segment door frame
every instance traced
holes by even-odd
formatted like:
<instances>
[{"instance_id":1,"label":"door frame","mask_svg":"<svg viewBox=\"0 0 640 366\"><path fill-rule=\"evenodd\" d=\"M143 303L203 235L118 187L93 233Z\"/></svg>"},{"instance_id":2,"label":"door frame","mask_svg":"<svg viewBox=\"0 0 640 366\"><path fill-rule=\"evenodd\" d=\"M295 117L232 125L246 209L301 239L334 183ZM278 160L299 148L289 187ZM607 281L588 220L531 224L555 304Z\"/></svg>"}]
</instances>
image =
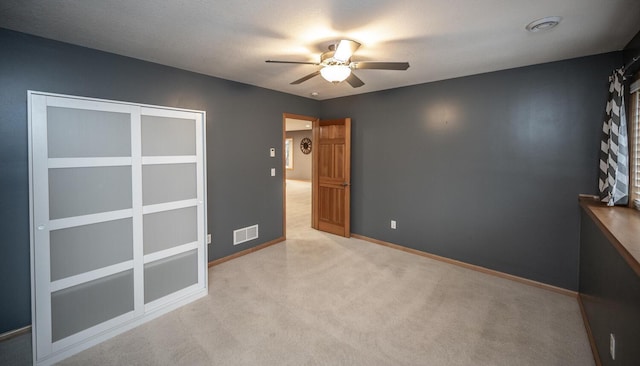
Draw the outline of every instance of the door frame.
<instances>
[{"instance_id":1,"label":"door frame","mask_svg":"<svg viewBox=\"0 0 640 366\"><path fill-rule=\"evenodd\" d=\"M309 121L312 125L312 134L315 134L315 131L318 125L319 118L310 116L288 113L283 113L282 122L282 135L281 148L282 154L281 158L282 180L283 193L282 204L282 209L283 215L282 219L283 225L282 229L283 235L282 235L286 240L286 228L287 224L286 219L286 174L285 157L284 150L285 152L286 129L286 119L296 119ZM315 177L315 161L312 157L312 183ZM314 211L312 206L312 213L311 226L314 221ZM312 198L313 196L313 187L312 189ZM312 154L314 154L312 147Z\"/></svg>"}]
</instances>

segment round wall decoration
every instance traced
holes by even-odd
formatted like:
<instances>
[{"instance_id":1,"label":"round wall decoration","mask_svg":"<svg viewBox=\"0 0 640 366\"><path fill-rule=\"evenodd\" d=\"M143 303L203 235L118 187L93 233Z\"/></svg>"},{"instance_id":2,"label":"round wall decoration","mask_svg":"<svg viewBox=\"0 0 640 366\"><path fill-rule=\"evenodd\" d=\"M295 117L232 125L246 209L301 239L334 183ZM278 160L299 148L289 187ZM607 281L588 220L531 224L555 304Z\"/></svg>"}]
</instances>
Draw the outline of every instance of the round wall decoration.
<instances>
[{"instance_id":1,"label":"round wall decoration","mask_svg":"<svg viewBox=\"0 0 640 366\"><path fill-rule=\"evenodd\" d=\"M300 147L301 151L305 154L309 154L311 152L312 148L312 143L310 139L305 137L301 140Z\"/></svg>"}]
</instances>

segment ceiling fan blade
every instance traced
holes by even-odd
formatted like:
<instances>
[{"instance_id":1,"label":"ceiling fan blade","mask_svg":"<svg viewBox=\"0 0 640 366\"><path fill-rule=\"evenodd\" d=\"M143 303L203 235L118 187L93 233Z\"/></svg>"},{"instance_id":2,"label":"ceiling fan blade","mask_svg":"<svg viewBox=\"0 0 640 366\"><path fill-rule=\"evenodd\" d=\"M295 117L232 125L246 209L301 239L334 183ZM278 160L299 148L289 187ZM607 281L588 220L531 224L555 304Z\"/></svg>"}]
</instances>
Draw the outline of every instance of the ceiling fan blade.
<instances>
[{"instance_id":1,"label":"ceiling fan blade","mask_svg":"<svg viewBox=\"0 0 640 366\"><path fill-rule=\"evenodd\" d=\"M291 61L287 61L269 60L264 61L267 63L272 63L291 64L303 64L316 65L320 65L319 63L313 62L307 62Z\"/></svg>"},{"instance_id":2,"label":"ceiling fan blade","mask_svg":"<svg viewBox=\"0 0 640 366\"><path fill-rule=\"evenodd\" d=\"M344 62L347 62L352 56L355 51L360 47L360 43L350 40L341 40L336 47L336 49L333 57L337 60Z\"/></svg>"},{"instance_id":3,"label":"ceiling fan blade","mask_svg":"<svg viewBox=\"0 0 640 366\"><path fill-rule=\"evenodd\" d=\"M360 79L352 72L347 78L346 80L353 88L357 88L363 86L364 84L364 82Z\"/></svg>"},{"instance_id":4,"label":"ceiling fan blade","mask_svg":"<svg viewBox=\"0 0 640 366\"><path fill-rule=\"evenodd\" d=\"M297 80L290 83L292 85L296 85L301 83L314 77L321 74L319 70L315 72L305 76Z\"/></svg>"},{"instance_id":5,"label":"ceiling fan blade","mask_svg":"<svg viewBox=\"0 0 640 366\"><path fill-rule=\"evenodd\" d=\"M364 61L362 62L356 62L352 63L354 69L371 69L392 70L405 70L409 68L409 62L370 62Z\"/></svg>"}]
</instances>

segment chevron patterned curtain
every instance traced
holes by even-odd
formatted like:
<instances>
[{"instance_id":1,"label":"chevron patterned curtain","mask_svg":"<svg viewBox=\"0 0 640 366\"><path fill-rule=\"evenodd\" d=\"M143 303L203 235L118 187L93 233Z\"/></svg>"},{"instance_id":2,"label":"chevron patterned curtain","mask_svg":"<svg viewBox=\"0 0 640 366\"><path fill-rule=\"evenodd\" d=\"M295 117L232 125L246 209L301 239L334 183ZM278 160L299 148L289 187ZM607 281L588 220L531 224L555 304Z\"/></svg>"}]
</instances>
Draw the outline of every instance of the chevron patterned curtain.
<instances>
[{"instance_id":1,"label":"chevron patterned curtain","mask_svg":"<svg viewBox=\"0 0 640 366\"><path fill-rule=\"evenodd\" d=\"M601 202L606 202L608 206L619 205L626 205L628 201L628 187L629 177L627 124L624 103L624 71L622 68L613 72L609 79L610 83L608 100L606 107L606 115L603 123L600 156L599 189Z\"/></svg>"}]
</instances>

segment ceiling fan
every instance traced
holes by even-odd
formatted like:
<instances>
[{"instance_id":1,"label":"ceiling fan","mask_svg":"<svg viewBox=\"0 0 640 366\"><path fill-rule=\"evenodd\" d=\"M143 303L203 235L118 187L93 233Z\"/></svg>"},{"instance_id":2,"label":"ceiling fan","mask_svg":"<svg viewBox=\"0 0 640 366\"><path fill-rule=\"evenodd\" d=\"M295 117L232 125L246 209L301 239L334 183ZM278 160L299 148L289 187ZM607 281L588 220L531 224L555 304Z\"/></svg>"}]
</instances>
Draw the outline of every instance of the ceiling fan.
<instances>
[{"instance_id":1,"label":"ceiling fan","mask_svg":"<svg viewBox=\"0 0 640 366\"><path fill-rule=\"evenodd\" d=\"M346 80L353 88L364 86L364 82L351 72L352 70L361 69L396 70L405 70L409 68L409 62L373 62L365 61L355 62L350 59L360 46L360 43L350 40L341 40L336 44L331 44L328 51L321 54L319 63L315 62L282 61L270 60L265 61L269 63L306 64L320 66L322 68L316 71L290 83L293 85L299 84L320 74L325 79L333 83L338 83Z\"/></svg>"}]
</instances>

